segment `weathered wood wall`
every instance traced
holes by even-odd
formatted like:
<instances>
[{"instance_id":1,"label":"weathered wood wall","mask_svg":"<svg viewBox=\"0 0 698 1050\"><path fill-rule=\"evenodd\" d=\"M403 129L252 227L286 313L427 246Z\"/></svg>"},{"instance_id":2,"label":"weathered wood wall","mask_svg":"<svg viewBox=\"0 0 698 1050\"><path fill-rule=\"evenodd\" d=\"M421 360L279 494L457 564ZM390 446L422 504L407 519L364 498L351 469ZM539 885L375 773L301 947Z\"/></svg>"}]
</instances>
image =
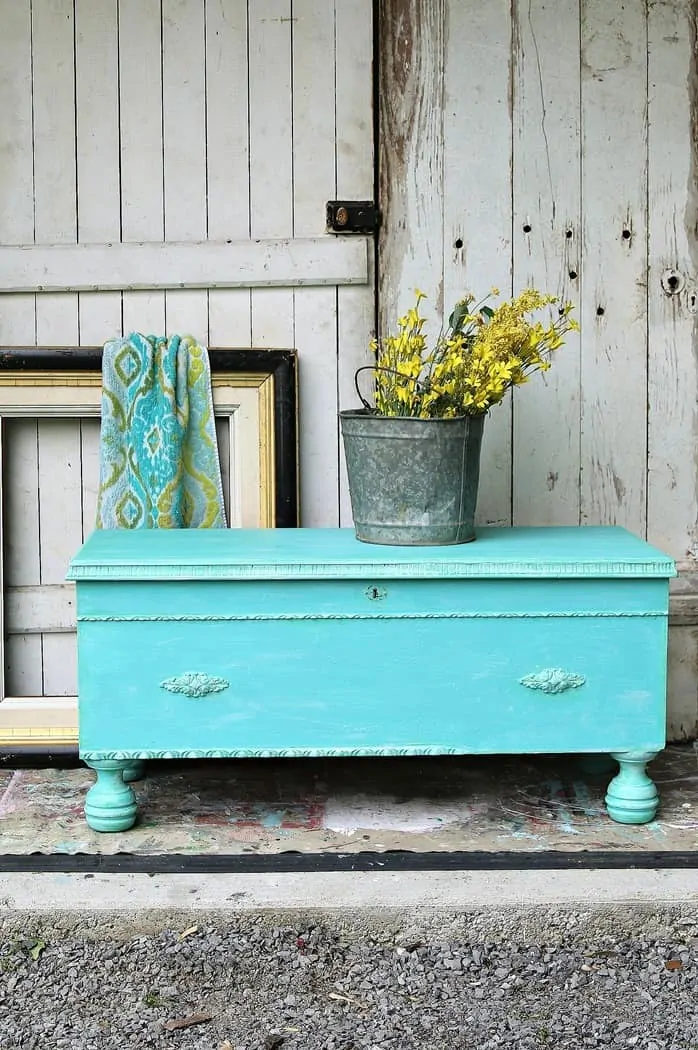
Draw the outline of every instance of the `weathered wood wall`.
<instances>
[{"instance_id":1,"label":"weathered wood wall","mask_svg":"<svg viewBox=\"0 0 698 1050\"><path fill-rule=\"evenodd\" d=\"M429 294L429 312L436 320L464 291L485 292L494 285L507 295L531 284L575 302L582 335L570 338L545 379L537 378L491 414L486 426L479 515L483 522L530 525L601 523L623 524L678 558L682 572L673 609L670 705L672 736L695 735L698 715L698 576L698 364L697 360L698 190L698 65L695 0L628 0L622 5L592 0L381 0L380 183L386 218L381 236L380 317L384 327L406 306L416 285Z\"/></svg>"}]
</instances>

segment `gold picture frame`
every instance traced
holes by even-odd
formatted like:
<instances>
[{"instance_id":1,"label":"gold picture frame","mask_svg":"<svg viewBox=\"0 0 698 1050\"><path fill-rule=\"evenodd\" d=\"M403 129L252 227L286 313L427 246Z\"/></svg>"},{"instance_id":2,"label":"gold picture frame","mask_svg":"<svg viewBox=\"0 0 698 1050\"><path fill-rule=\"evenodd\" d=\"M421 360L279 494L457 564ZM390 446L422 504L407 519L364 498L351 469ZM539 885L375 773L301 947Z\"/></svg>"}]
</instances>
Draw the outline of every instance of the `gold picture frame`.
<instances>
[{"instance_id":1,"label":"gold picture frame","mask_svg":"<svg viewBox=\"0 0 698 1050\"><path fill-rule=\"evenodd\" d=\"M54 573L50 585L24 584L6 572L8 549L12 555L13 533L4 511L13 505L13 488L22 477L21 459L12 464L13 420L36 427L39 464L41 420L73 421L79 424L82 441L88 427L93 452L101 402L100 349L83 347L72 352L41 348L1 348L0 353L0 522L3 538L0 565L0 752L77 752L78 737L77 697L44 689L25 694L13 688L11 661L13 651L21 655L33 676L35 668L28 650L39 651L35 638L41 638L42 682L46 683L46 647L60 666L61 654L75 648L73 587ZM261 350L209 349L227 515L231 527L295 527L298 523L296 384L296 359L294 351ZM81 500L89 505L85 492L96 487L93 478L88 485L81 472ZM37 465L37 499L41 492L41 474ZM28 545L24 527L18 544ZM41 558L40 524L36 526ZM81 471L89 457L81 454Z\"/></svg>"}]
</instances>

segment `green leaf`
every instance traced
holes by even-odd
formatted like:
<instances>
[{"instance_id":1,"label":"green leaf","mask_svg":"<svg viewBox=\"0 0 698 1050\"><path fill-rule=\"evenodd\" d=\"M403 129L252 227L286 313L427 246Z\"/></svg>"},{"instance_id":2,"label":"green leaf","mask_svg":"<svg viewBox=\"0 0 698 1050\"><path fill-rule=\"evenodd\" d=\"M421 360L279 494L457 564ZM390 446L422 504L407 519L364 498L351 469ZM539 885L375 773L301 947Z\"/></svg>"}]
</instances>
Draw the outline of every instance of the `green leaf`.
<instances>
[{"instance_id":1,"label":"green leaf","mask_svg":"<svg viewBox=\"0 0 698 1050\"><path fill-rule=\"evenodd\" d=\"M484 315L489 319L494 315L494 310L487 306L482 306L480 312Z\"/></svg>"},{"instance_id":2,"label":"green leaf","mask_svg":"<svg viewBox=\"0 0 698 1050\"><path fill-rule=\"evenodd\" d=\"M43 940L37 939L34 944L29 953L34 961L38 961L40 956L46 948L47 946Z\"/></svg>"}]
</instances>

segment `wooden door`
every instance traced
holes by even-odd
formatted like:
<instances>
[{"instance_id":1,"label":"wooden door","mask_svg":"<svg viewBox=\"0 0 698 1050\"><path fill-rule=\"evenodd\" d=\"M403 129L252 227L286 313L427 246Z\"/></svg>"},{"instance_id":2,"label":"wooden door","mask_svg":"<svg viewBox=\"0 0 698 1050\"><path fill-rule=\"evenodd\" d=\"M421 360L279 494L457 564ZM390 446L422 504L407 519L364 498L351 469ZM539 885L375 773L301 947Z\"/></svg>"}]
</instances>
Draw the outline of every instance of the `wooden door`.
<instances>
[{"instance_id":1,"label":"wooden door","mask_svg":"<svg viewBox=\"0 0 698 1050\"><path fill-rule=\"evenodd\" d=\"M351 523L339 442L337 410L353 403L352 372L367 359L374 310L372 243L336 239L325 231L325 204L334 199L373 198L372 0L23 0L0 0L0 346L94 346L121 332L189 332L213 346L298 349L301 523L310 527ZM75 650L73 593L63 584L67 563L93 525L98 463L98 420L45 418L14 419L4 434L4 590L32 589L36 614L29 630L14 630L2 638L5 699L0 705L0 746L19 746L28 738L55 746L75 740ZM225 266L218 262L220 245L228 245Z\"/></svg>"}]
</instances>

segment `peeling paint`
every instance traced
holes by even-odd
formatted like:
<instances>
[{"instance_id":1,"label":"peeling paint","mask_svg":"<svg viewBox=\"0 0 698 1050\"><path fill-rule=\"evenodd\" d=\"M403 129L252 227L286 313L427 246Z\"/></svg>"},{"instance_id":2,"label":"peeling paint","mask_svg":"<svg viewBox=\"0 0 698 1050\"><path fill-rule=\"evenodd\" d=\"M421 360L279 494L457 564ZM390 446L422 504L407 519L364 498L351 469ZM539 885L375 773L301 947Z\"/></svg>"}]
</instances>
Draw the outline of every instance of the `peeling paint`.
<instances>
[{"instance_id":1,"label":"peeling paint","mask_svg":"<svg viewBox=\"0 0 698 1050\"><path fill-rule=\"evenodd\" d=\"M685 226L693 275L698 274L698 4L693 2L688 4L688 19L691 57L687 84L690 108L690 131L689 138L691 153L690 172L686 192ZM694 316L693 324L692 343L694 358L698 359L698 314L695 310L695 291L693 291L693 303L689 294L689 307ZM698 391L696 391L695 405L692 416L692 433L698 436ZM695 477L694 485L698 489L698 449L694 455ZM694 541L698 536L698 518L692 525L692 537Z\"/></svg>"}]
</instances>

